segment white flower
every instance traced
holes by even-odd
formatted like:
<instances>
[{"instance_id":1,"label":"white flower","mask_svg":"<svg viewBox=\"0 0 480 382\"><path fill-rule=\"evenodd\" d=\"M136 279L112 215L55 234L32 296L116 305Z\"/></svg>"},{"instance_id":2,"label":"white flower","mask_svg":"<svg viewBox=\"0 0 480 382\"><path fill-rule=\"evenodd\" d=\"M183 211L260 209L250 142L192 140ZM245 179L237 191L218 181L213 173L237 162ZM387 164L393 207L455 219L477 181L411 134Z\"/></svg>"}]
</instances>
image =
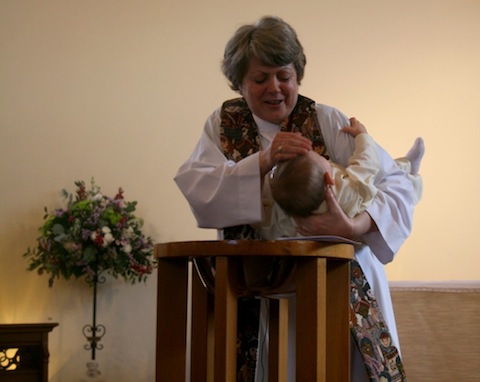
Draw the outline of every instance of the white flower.
<instances>
[{"instance_id":1,"label":"white flower","mask_svg":"<svg viewBox=\"0 0 480 382\"><path fill-rule=\"evenodd\" d=\"M133 236L134 232L134 231L133 227L129 226L128 228L123 230L122 235L123 237L127 238L131 238Z\"/></svg>"},{"instance_id":2,"label":"white flower","mask_svg":"<svg viewBox=\"0 0 480 382\"><path fill-rule=\"evenodd\" d=\"M94 194L91 198L92 201L98 201L102 200L103 196L99 191L98 193Z\"/></svg>"},{"instance_id":3,"label":"white flower","mask_svg":"<svg viewBox=\"0 0 480 382\"><path fill-rule=\"evenodd\" d=\"M110 233L106 233L104 236L103 247L105 247L107 246L114 241L114 238L112 234Z\"/></svg>"},{"instance_id":4,"label":"white flower","mask_svg":"<svg viewBox=\"0 0 480 382\"><path fill-rule=\"evenodd\" d=\"M127 253L127 254L131 252L132 248L130 244L124 244L122 248L123 252Z\"/></svg>"},{"instance_id":5,"label":"white flower","mask_svg":"<svg viewBox=\"0 0 480 382\"><path fill-rule=\"evenodd\" d=\"M105 226L103 227L102 228L102 232L105 234L107 234L111 232L111 231L110 227L106 226Z\"/></svg>"}]
</instances>

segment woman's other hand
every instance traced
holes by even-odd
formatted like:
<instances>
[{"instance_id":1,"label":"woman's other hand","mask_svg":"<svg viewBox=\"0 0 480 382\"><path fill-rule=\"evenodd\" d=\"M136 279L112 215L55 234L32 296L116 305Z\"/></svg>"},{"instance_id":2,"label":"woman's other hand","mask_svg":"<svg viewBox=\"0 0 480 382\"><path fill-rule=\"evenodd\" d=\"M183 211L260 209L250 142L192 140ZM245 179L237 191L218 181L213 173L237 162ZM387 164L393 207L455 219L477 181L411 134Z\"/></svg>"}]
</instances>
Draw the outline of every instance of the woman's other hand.
<instances>
[{"instance_id":1,"label":"woman's other hand","mask_svg":"<svg viewBox=\"0 0 480 382\"><path fill-rule=\"evenodd\" d=\"M312 215L304 218L295 218L298 227L297 230L302 236L323 235L334 235L343 237L354 240L359 240L364 233L376 228L371 218L367 212L363 212L352 219L345 214L338 203L329 186L326 191L326 198L328 209L326 213Z\"/></svg>"},{"instance_id":2,"label":"woman's other hand","mask_svg":"<svg viewBox=\"0 0 480 382\"><path fill-rule=\"evenodd\" d=\"M303 218L294 218L298 226L297 230L302 236L323 235L335 235L345 237L352 239L353 227L353 219L350 219L343 211L340 207L329 186L326 191L326 199L328 208L327 212L320 214L316 214Z\"/></svg>"}]
</instances>

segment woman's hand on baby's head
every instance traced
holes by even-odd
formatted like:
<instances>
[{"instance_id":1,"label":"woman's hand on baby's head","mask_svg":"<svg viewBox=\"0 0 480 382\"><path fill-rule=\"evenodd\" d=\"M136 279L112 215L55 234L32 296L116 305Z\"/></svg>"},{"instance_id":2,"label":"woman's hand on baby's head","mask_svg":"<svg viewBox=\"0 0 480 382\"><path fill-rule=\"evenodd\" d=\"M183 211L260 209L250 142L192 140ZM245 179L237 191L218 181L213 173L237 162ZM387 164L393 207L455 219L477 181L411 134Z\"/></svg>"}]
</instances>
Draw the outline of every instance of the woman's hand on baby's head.
<instances>
[{"instance_id":1,"label":"woman's hand on baby's head","mask_svg":"<svg viewBox=\"0 0 480 382\"><path fill-rule=\"evenodd\" d=\"M312 143L309 139L304 137L300 132L278 132L268 147L260 152L260 170L263 177L267 172L271 170L274 165L279 162L292 159L299 155L303 155L312 149Z\"/></svg>"},{"instance_id":2,"label":"woman's hand on baby's head","mask_svg":"<svg viewBox=\"0 0 480 382\"><path fill-rule=\"evenodd\" d=\"M280 161L285 160L292 159L298 155L303 155L312 149L312 143L309 139L304 137L301 133L297 132L294 133L290 132L280 132L275 135L273 140L271 144L271 158L274 163Z\"/></svg>"}]
</instances>

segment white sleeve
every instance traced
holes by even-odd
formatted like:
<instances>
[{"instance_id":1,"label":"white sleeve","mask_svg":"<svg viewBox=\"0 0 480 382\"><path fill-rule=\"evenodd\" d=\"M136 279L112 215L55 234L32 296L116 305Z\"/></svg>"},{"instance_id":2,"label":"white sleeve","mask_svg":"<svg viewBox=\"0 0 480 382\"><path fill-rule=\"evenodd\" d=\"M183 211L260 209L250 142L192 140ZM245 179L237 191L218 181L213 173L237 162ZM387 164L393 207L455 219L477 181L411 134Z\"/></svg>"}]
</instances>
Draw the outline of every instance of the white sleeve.
<instances>
[{"instance_id":1,"label":"white sleeve","mask_svg":"<svg viewBox=\"0 0 480 382\"><path fill-rule=\"evenodd\" d=\"M413 197L414 193L412 184L409 180L406 173L399 168L388 153L378 145L380 161L382 165L376 180L376 185L379 190L374 200L367 211L377 225L381 237L375 232L364 235L364 239L381 262L385 264L393 260L393 258L410 234L412 226L414 203Z\"/></svg>"},{"instance_id":2,"label":"white sleeve","mask_svg":"<svg viewBox=\"0 0 480 382\"><path fill-rule=\"evenodd\" d=\"M377 151L377 147L374 140L370 135L364 133L358 135L354 138L355 144L355 149L351 157L349 158L346 170L349 175L357 179L362 180L362 183L373 183L373 181L376 177L378 173L380 165L379 158Z\"/></svg>"},{"instance_id":3,"label":"white sleeve","mask_svg":"<svg viewBox=\"0 0 480 382\"><path fill-rule=\"evenodd\" d=\"M179 169L174 179L177 185L187 200L197 221L198 226L202 228L213 228L220 229L231 226L256 223L260 222L262 218L261 189L259 161L259 154L255 153L238 162L228 161L220 148L220 140L219 136L220 118L218 109L207 120L202 134L191 156Z\"/></svg>"},{"instance_id":4,"label":"white sleeve","mask_svg":"<svg viewBox=\"0 0 480 382\"><path fill-rule=\"evenodd\" d=\"M377 226L378 231L364 235L364 239L378 259L384 264L393 260L394 256L410 234L411 230L413 214L413 192L412 185L403 171L398 168L393 160L385 150L377 144L380 166L375 182L378 191L367 211ZM348 163L348 159L354 151L354 142L353 137L339 130L350 123L348 118L337 110L323 105L317 105L318 118L325 141L332 160L346 167Z\"/></svg>"},{"instance_id":5,"label":"white sleeve","mask_svg":"<svg viewBox=\"0 0 480 382\"><path fill-rule=\"evenodd\" d=\"M376 144L369 134L359 134L354 138L355 144L355 148L354 152L348 161L348 165L346 168L332 161L332 174L334 178L335 187L334 188L336 197L339 204L347 215L352 218L361 212L367 210L373 201L378 191L375 182L376 177L379 171L380 164Z\"/></svg>"}]
</instances>

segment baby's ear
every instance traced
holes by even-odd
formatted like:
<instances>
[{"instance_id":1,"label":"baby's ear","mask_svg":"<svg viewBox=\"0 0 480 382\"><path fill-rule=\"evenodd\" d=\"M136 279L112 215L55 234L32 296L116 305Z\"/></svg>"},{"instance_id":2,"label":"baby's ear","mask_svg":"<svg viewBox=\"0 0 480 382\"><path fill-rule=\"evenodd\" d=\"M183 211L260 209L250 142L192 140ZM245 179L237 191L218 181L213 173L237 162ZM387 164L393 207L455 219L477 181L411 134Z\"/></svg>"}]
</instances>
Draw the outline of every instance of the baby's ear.
<instances>
[{"instance_id":1,"label":"baby's ear","mask_svg":"<svg viewBox=\"0 0 480 382\"><path fill-rule=\"evenodd\" d=\"M329 172L325 172L324 176L324 180L326 185L334 185L334 183Z\"/></svg>"}]
</instances>

